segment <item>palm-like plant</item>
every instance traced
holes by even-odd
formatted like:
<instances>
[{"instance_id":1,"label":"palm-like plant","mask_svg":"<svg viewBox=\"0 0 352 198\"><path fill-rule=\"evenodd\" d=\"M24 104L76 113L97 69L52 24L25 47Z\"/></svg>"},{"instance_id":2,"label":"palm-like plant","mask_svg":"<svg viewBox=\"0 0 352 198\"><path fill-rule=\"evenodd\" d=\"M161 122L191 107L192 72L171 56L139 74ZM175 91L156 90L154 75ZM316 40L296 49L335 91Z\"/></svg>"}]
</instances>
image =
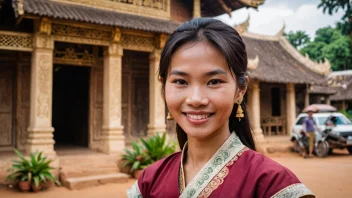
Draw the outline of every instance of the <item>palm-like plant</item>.
<instances>
[{"instance_id":1,"label":"palm-like plant","mask_svg":"<svg viewBox=\"0 0 352 198\"><path fill-rule=\"evenodd\" d=\"M46 158L48 157L43 157L41 152L35 153L31 153L28 161L21 152L15 149L15 151L16 155L21 159L19 160L14 160L11 168L8 170L12 172L9 176L8 174L7 180L11 180L15 182L25 181L34 182L34 187L39 187L40 183L42 182L47 183L45 182L51 181L57 184L58 185L60 185L59 181L57 181L55 177L50 171L54 169L55 168L50 167L50 163L53 161Z\"/></svg>"},{"instance_id":2,"label":"palm-like plant","mask_svg":"<svg viewBox=\"0 0 352 198\"><path fill-rule=\"evenodd\" d=\"M146 150L145 151L147 156L152 162L152 163L157 161L175 152L176 145L174 144L168 144L166 140L166 133L163 133L161 137L158 133L154 136L147 138L149 139L143 139L142 137L141 141Z\"/></svg>"},{"instance_id":3,"label":"palm-like plant","mask_svg":"<svg viewBox=\"0 0 352 198\"><path fill-rule=\"evenodd\" d=\"M136 142L133 142L132 145L132 150L126 149L125 150L126 154L123 155L122 158L127 161L123 164L123 167L130 165L131 167L131 172L133 172L135 170L139 170L144 169L144 168L152 163L148 158L143 150L143 147Z\"/></svg>"}]
</instances>

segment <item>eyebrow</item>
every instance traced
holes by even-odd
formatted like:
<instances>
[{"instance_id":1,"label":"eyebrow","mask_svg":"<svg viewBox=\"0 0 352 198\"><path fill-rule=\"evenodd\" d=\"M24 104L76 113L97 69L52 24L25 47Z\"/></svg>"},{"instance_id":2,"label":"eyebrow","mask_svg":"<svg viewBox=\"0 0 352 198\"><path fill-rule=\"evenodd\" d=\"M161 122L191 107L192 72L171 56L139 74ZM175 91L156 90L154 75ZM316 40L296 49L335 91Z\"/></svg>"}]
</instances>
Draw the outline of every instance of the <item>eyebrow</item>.
<instances>
[{"instance_id":1,"label":"eyebrow","mask_svg":"<svg viewBox=\"0 0 352 198\"><path fill-rule=\"evenodd\" d=\"M210 76L219 75L217 74L227 75L227 73L223 70L219 69L215 69L215 70L207 72L206 74L205 72L205 76ZM176 75L183 76L187 76L189 75L185 72L183 72L178 70L175 70L171 71L169 75Z\"/></svg>"}]
</instances>

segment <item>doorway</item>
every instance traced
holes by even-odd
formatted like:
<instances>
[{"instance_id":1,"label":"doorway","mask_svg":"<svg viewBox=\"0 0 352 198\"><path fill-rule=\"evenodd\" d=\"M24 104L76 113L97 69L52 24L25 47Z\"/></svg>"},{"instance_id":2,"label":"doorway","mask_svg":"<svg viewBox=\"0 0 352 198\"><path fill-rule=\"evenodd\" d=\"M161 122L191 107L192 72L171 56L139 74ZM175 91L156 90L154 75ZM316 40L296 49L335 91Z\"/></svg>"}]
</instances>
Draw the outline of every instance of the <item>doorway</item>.
<instances>
[{"instance_id":1,"label":"doorway","mask_svg":"<svg viewBox=\"0 0 352 198\"><path fill-rule=\"evenodd\" d=\"M89 95L90 67L76 66L71 66L55 65L53 75L53 108L52 123L55 130L54 133L55 146L75 146L88 147L88 136L89 130L88 126L89 112Z\"/></svg>"}]
</instances>

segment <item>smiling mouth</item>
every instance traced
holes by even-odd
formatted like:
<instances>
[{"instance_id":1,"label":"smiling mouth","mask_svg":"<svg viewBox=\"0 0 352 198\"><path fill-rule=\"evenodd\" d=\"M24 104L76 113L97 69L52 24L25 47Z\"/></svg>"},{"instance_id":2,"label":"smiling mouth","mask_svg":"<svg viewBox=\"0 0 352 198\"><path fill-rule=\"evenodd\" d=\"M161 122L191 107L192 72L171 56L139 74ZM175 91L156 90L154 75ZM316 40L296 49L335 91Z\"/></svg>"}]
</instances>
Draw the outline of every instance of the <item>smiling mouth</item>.
<instances>
[{"instance_id":1,"label":"smiling mouth","mask_svg":"<svg viewBox=\"0 0 352 198\"><path fill-rule=\"evenodd\" d=\"M213 114L214 116L214 113L210 113L198 114L186 113L182 113L189 118L193 119L194 120L201 120L206 119L212 116Z\"/></svg>"}]
</instances>

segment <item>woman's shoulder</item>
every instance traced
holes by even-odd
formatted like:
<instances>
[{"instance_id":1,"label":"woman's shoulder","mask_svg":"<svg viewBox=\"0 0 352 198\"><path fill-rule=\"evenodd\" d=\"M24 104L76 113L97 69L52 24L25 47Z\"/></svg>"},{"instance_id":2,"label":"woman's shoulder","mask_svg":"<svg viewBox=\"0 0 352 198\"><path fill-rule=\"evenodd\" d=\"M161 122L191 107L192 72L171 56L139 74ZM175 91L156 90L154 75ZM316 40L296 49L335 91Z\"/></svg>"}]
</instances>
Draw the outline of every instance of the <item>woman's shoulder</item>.
<instances>
[{"instance_id":1,"label":"woman's shoulder","mask_svg":"<svg viewBox=\"0 0 352 198\"><path fill-rule=\"evenodd\" d=\"M245 155L244 155L250 167L255 169L258 172L281 174L283 174L294 177L298 181L297 177L292 173L289 169L275 161L264 155L258 152L252 150L248 150Z\"/></svg>"},{"instance_id":2,"label":"woman's shoulder","mask_svg":"<svg viewBox=\"0 0 352 198\"><path fill-rule=\"evenodd\" d=\"M258 187L258 192L261 196L259 197L280 197L283 195L291 195L288 197L298 197L306 195L314 197L311 191L303 184L299 180L294 173L292 173L289 169L275 161L266 156L262 154L252 150L248 150L243 156L245 161L247 161L248 166L251 177L256 179L256 184Z\"/></svg>"},{"instance_id":3,"label":"woman's shoulder","mask_svg":"<svg viewBox=\"0 0 352 198\"><path fill-rule=\"evenodd\" d=\"M177 184L178 170L180 163L181 154L182 153L179 152L172 154L169 156L156 162L149 166L145 169L144 170L139 177L136 185L137 185L142 195L147 194L153 192L157 192L161 191L160 187L161 188L165 187L164 183L171 183L168 181L177 181L173 183L175 183L177 189Z\"/></svg>"},{"instance_id":4,"label":"woman's shoulder","mask_svg":"<svg viewBox=\"0 0 352 198\"><path fill-rule=\"evenodd\" d=\"M158 170L168 168L170 168L170 166L174 166L177 162L180 162L181 154L181 152L178 152L174 153L152 164L145 169L146 172L151 173L158 172Z\"/></svg>"},{"instance_id":5,"label":"woman's shoulder","mask_svg":"<svg viewBox=\"0 0 352 198\"><path fill-rule=\"evenodd\" d=\"M162 174L163 175L171 170L172 170L178 167L180 162L181 154L180 152L176 152L176 153L170 155L152 164L145 169L144 170L138 180L140 182L151 182Z\"/></svg>"}]
</instances>

